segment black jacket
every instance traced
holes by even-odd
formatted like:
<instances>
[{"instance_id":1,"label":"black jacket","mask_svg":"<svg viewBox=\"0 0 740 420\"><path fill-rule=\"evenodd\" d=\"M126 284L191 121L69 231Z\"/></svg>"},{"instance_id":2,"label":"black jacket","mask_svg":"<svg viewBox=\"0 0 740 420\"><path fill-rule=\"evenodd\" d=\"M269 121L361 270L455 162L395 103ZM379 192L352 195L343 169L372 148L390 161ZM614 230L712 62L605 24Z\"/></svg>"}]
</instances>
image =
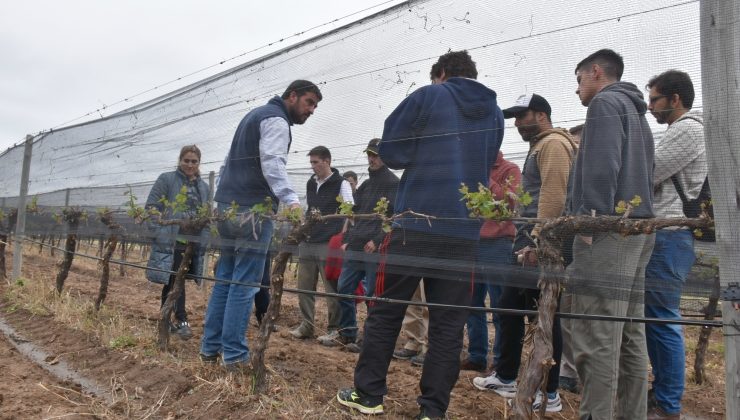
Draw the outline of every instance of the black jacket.
<instances>
[{"instance_id":1,"label":"black jacket","mask_svg":"<svg viewBox=\"0 0 740 420\"><path fill-rule=\"evenodd\" d=\"M339 207L339 203L336 197L340 195L342 183L344 180L336 168L332 168L332 175L321 185L317 192L317 184L315 176L311 176L307 183L307 200L308 208L306 215L313 209L318 209L322 215L336 214ZM344 222L340 218L322 223L318 223L313 226L306 240L309 243L328 243L331 237L341 231Z\"/></svg>"},{"instance_id":2,"label":"black jacket","mask_svg":"<svg viewBox=\"0 0 740 420\"><path fill-rule=\"evenodd\" d=\"M387 216L393 215L393 207L400 179L384 165L383 167L375 171L369 171L369 179L362 183L355 193L355 204L353 208L354 214L368 214L373 213L377 203L381 197L387 198L389 203ZM348 244L347 250L362 251L365 244L372 239L378 247L386 234L382 230L380 220L359 219L355 221L344 237L344 243Z\"/></svg>"}]
</instances>

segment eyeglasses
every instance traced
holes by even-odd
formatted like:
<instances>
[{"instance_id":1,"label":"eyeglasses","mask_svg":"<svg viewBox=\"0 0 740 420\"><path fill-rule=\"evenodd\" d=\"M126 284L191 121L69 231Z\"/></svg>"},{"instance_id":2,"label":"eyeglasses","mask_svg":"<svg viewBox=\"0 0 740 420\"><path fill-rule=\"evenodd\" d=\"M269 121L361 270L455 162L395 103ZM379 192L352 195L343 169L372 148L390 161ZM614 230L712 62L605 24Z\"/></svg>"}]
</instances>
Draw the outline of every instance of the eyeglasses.
<instances>
[{"instance_id":1,"label":"eyeglasses","mask_svg":"<svg viewBox=\"0 0 740 420\"><path fill-rule=\"evenodd\" d=\"M673 95L656 95L658 96L653 96L648 98L650 105L654 105L657 101L663 98L668 98Z\"/></svg>"},{"instance_id":2,"label":"eyeglasses","mask_svg":"<svg viewBox=\"0 0 740 420\"><path fill-rule=\"evenodd\" d=\"M199 160L195 159L183 159L182 161L186 164L190 164L197 165L199 162Z\"/></svg>"}]
</instances>

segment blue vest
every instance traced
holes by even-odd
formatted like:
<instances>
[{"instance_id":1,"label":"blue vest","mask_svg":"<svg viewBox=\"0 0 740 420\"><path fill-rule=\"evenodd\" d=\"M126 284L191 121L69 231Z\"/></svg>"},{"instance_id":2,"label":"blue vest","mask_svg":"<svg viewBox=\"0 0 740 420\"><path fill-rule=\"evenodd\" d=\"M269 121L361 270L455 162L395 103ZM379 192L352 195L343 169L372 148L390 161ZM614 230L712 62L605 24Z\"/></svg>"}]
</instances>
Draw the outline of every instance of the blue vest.
<instances>
[{"instance_id":1,"label":"blue vest","mask_svg":"<svg viewBox=\"0 0 740 420\"><path fill-rule=\"evenodd\" d=\"M278 117L285 119L288 124L292 125L287 109L281 97L275 96L264 105L250 111L241 121L235 133L231 146L228 159L221 175L218 188L215 197L215 201L228 204L234 201L239 205L248 207L264 201L266 197L271 197L276 211L279 199L274 195L262 173L259 146L261 137L260 128L261 122L267 118ZM290 147L291 138L287 146Z\"/></svg>"}]
</instances>

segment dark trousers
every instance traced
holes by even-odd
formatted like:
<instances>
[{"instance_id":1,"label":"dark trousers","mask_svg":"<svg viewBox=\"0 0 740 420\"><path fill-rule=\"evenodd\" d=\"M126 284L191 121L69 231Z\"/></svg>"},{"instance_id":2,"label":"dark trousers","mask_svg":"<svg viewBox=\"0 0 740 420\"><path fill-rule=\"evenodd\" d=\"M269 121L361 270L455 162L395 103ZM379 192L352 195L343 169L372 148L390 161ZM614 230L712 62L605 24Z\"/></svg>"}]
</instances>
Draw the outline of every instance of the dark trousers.
<instances>
[{"instance_id":1,"label":"dark trousers","mask_svg":"<svg viewBox=\"0 0 740 420\"><path fill-rule=\"evenodd\" d=\"M524 316L500 314L501 330L501 354L499 362L496 366L496 372L501 379L508 380L513 380L517 378L520 366L525 328L524 327ZM539 290L518 288L509 286L504 286L499 302L499 307L509 309L523 309L536 310L536 303L539 296ZM559 317L555 317L553 324L553 357L555 363L550 370L546 388L547 392L555 392L558 388L560 365L562 350L562 339L560 321Z\"/></svg>"},{"instance_id":2,"label":"dark trousers","mask_svg":"<svg viewBox=\"0 0 740 420\"><path fill-rule=\"evenodd\" d=\"M472 274L478 242L406 230L392 232L386 251L385 262L379 267L375 295L390 299L410 300L423 277L427 302L467 306L471 303L472 283ZM460 363L460 354L463 344L463 330L468 314L466 309L429 307L429 348L425 358L420 384L421 395L417 400L430 416L443 416L449 404L450 393L458 378ZM365 324L363 345L355 371L354 380L356 389L369 396L382 398L387 392L386 377L407 305L378 302L372 306Z\"/></svg>"},{"instance_id":3,"label":"dark trousers","mask_svg":"<svg viewBox=\"0 0 740 420\"><path fill-rule=\"evenodd\" d=\"M185 288L183 288L182 292L174 305L173 309L175 316L175 321L180 322L187 321L187 316L185 308L186 298ZM175 274L170 274L169 283L163 286L161 297L161 306L163 306L171 289L174 288L175 278ZM171 270L176 272L178 269L183 259L184 247L176 247L174 251L174 260ZM194 265L191 262L188 273L193 274ZM198 249L196 247L193 258L197 258Z\"/></svg>"},{"instance_id":4,"label":"dark trousers","mask_svg":"<svg viewBox=\"0 0 740 420\"><path fill-rule=\"evenodd\" d=\"M259 292L255 296L255 316L260 323L269 306L270 300L270 288L261 288ZM266 286L270 286L271 266L271 259L269 254L268 254L265 261L265 266L261 282L261 285Z\"/></svg>"}]
</instances>

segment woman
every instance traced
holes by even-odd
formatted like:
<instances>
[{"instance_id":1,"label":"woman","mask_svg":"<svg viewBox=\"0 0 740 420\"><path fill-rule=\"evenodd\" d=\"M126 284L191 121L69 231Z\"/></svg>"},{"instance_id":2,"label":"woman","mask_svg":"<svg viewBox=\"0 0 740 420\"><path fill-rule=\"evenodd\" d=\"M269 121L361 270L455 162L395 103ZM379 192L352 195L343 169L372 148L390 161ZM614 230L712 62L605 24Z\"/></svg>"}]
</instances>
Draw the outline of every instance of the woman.
<instances>
[{"instance_id":1,"label":"woman","mask_svg":"<svg viewBox=\"0 0 740 420\"><path fill-rule=\"evenodd\" d=\"M181 148L178 166L175 171L161 174L153 186L146 203L147 208L157 208L162 214L163 219L181 219L193 216L197 213L198 207L207 202L209 192L207 184L201 179L199 169L201 152L197 146L191 145ZM163 306L170 291L174 287L175 275L168 272L177 270L181 263L188 240L195 241L195 249L188 273L200 277L203 272L203 252L205 247L201 247L199 238L186 238L178 235L179 229L178 225L164 226L152 221L150 228L155 235L147 268L155 269L146 271L147 280L164 285L161 296L161 302ZM175 319L169 330L175 333L185 341L193 336L188 322L185 308L186 296L184 288L174 307ZM175 202L177 196L185 186L187 211L173 213L171 209L166 209L160 200L164 198L171 202ZM204 228L201 237L206 233Z\"/></svg>"}]
</instances>

